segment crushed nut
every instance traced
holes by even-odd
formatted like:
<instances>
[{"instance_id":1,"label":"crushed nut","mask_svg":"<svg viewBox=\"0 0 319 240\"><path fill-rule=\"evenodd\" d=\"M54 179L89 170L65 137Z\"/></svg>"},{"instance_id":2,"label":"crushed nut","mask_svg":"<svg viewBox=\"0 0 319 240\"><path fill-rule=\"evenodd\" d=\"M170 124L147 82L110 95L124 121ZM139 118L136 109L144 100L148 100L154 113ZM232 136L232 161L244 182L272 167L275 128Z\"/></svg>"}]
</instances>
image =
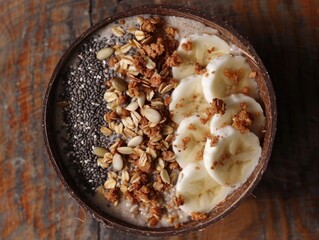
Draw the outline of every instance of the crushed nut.
<instances>
[{"instance_id":1,"label":"crushed nut","mask_svg":"<svg viewBox=\"0 0 319 240\"><path fill-rule=\"evenodd\" d=\"M192 41L188 40L188 41L182 44L182 49L184 49L186 51L191 51L192 49Z\"/></svg>"},{"instance_id":2,"label":"crushed nut","mask_svg":"<svg viewBox=\"0 0 319 240\"><path fill-rule=\"evenodd\" d=\"M165 50L165 46L162 43L162 41L159 37L157 40L157 43L151 43L153 44L143 46L143 49L149 57L154 58L163 54Z\"/></svg>"},{"instance_id":3,"label":"crushed nut","mask_svg":"<svg viewBox=\"0 0 319 240\"><path fill-rule=\"evenodd\" d=\"M232 120L233 120L232 126L236 129L243 133L249 131L249 127L252 125L253 119L253 115L248 112L247 111L247 105L244 103L241 104L242 110L237 113L233 118Z\"/></svg>"},{"instance_id":4,"label":"crushed nut","mask_svg":"<svg viewBox=\"0 0 319 240\"><path fill-rule=\"evenodd\" d=\"M192 216L192 220L197 221L204 220L208 218L207 214L199 212L194 212L190 215Z\"/></svg>"},{"instance_id":5,"label":"crushed nut","mask_svg":"<svg viewBox=\"0 0 319 240\"><path fill-rule=\"evenodd\" d=\"M167 66L172 67L177 67L181 65L182 61L181 57L180 57L176 51L175 50L171 56L167 58L166 62Z\"/></svg>"},{"instance_id":6,"label":"crushed nut","mask_svg":"<svg viewBox=\"0 0 319 240\"><path fill-rule=\"evenodd\" d=\"M174 202L176 206L182 206L184 203L184 198L181 196L175 196L174 198Z\"/></svg>"},{"instance_id":7,"label":"crushed nut","mask_svg":"<svg viewBox=\"0 0 319 240\"><path fill-rule=\"evenodd\" d=\"M108 190L104 193L104 197L109 201L113 203L114 203L119 200L119 190L118 188L115 188Z\"/></svg>"},{"instance_id":8,"label":"crushed nut","mask_svg":"<svg viewBox=\"0 0 319 240\"><path fill-rule=\"evenodd\" d=\"M206 71L206 70L205 66L201 66L198 62L195 62L195 66L194 70L195 68L195 73L198 75L203 75Z\"/></svg>"},{"instance_id":9,"label":"crushed nut","mask_svg":"<svg viewBox=\"0 0 319 240\"><path fill-rule=\"evenodd\" d=\"M239 81L239 79L243 71L242 69L233 70L231 69L225 69L223 73L225 77L226 77L232 81L232 82L237 84Z\"/></svg>"},{"instance_id":10,"label":"crushed nut","mask_svg":"<svg viewBox=\"0 0 319 240\"><path fill-rule=\"evenodd\" d=\"M167 34L173 37L175 37L178 32L177 29L174 28L170 26L166 28L165 31Z\"/></svg>"}]
</instances>

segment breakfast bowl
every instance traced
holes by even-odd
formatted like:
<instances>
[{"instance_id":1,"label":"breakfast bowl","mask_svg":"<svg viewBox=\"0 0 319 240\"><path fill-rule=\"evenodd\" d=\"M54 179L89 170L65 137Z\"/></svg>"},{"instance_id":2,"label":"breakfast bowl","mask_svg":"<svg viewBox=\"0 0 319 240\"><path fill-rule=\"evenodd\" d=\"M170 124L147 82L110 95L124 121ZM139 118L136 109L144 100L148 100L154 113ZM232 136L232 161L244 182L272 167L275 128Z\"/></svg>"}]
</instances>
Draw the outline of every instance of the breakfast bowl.
<instances>
[{"instance_id":1,"label":"breakfast bowl","mask_svg":"<svg viewBox=\"0 0 319 240\"><path fill-rule=\"evenodd\" d=\"M276 105L275 96L267 70L251 45L230 26L216 18L195 9L158 5L148 5L121 12L103 20L91 27L75 40L62 56L52 74L43 103L43 128L46 148L52 164L58 176L67 190L83 209L106 227L129 233L152 236L169 236L202 230L228 215L253 191L265 171L270 157L276 129Z\"/></svg>"}]
</instances>

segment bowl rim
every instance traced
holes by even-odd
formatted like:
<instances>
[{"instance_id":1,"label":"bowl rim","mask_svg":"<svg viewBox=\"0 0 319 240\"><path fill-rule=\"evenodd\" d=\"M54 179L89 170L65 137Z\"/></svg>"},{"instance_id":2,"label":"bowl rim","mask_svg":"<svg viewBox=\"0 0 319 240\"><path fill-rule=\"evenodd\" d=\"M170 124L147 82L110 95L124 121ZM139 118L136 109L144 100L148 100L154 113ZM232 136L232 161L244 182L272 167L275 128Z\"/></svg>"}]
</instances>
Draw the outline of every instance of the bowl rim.
<instances>
[{"instance_id":1,"label":"bowl rim","mask_svg":"<svg viewBox=\"0 0 319 240\"><path fill-rule=\"evenodd\" d=\"M276 129L277 118L276 99L273 87L268 73L263 63L249 42L227 23L223 21L218 17L205 13L204 11L189 7L180 7L169 5L152 5L141 6L116 13L109 17L102 20L90 27L78 37L67 49L59 60L53 72L49 81L43 102L42 128L44 137L45 147L51 163L55 170L60 180L69 193L87 213L93 216L98 222L102 222L105 227L111 228L128 233L150 236L169 236L183 234L192 232L202 230L225 217L239 206L239 205L254 189L259 182L267 166L272 150ZM52 120L48 117L53 108L50 104L53 100L54 93L53 91L60 72L63 68L69 57L76 51L79 44L80 44L97 31L119 19L143 14L150 14L166 16L177 16L186 18L201 22L209 26L216 25L222 28L250 50L247 52L253 57L261 72L265 83L270 106L266 106L270 109L268 120L268 133L269 138L262 148L266 148L266 155L262 156L260 160L264 162L260 170L254 180L244 193L227 209L218 216L203 222L196 222L196 224L182 226L178 228L170 227L153 228L136 226L114 218L111 216L106 217L101 214L104 213L86 199L81 197L80 193L66 178L66 171L57 159L59 159L59 155L56 149L51 145L54 141L54 133L50 132L50 127Z\"/></svg>"}]
</instances>

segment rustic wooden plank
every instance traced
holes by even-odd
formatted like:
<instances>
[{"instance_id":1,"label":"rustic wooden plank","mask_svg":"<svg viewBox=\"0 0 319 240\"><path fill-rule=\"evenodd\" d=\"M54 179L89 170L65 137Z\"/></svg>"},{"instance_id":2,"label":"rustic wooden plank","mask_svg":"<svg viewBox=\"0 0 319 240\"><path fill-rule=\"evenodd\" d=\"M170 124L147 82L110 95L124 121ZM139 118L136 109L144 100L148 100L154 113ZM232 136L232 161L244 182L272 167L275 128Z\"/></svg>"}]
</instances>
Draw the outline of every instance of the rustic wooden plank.
<instances>
[{"instance_id":1,"label":"rustic wooden plank","mask_svg":"<svg viewBox=\"0 0 319 240\"><path fill-rule=\"evenodd\" d=\"M75 35L79 34L89 26L88 10L88 1L68 1L1 1L0 9L6 9L1 14L1 37L0 46L1 90L0 94L1 104L0 113L2 126L0 130L1 139L0 170L0 239L7 239L96 239L98 224L91 218L87 218L86 224L81 222L76 218L83 218L81 209L63 188L52 168L44 149L41 122L42 98L53 68L63 52L74 39Z\"/></svg>"},{"instance_id":2,"label":"rustic wooden plank","mask_svg":"<svg viewBox=\"0 0 319 240\"><path fill-rule=\"evenodd\" d=\"M0 239L7 239L86 239L151 239L128 235L104 228L87 215L85 223L77 219L85 219L85 215L77 204L65 191L49 163L42 143L41 118L42 98L50 75L61 54L80 33L90 25L118 11L148 3L172 3L167 0L128 1L73 0L33 0L25 1L0 1L0 8L5 10L0 15L1 24L0 47L0 117L1 121L0 136ZM218 239L319 239L319 176L318 172L319 126L318 90L319 22L319 2L314 0L266 1L246 1L242 0L230 1L186 1L175 0L174 5L186 5L205 9L211 14L225 19L249 39L269 70L277 95L279 113L278 132L271 161L264 177L254 192L255 197L249 197L238 209L221 221L201 232L170 239Z\"/></svg>"}]
</instances>

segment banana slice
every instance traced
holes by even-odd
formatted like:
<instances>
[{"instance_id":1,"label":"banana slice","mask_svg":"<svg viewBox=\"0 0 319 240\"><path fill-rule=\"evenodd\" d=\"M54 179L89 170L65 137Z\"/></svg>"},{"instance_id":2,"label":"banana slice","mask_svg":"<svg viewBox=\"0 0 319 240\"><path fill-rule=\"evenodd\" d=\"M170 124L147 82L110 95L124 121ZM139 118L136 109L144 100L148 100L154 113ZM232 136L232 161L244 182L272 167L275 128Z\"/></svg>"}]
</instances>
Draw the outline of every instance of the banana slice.
<instances>
[{"instance_id":1,"label":"banana slice","mask_svg":"<svg viewBox=\"0 0 319 240\"><path fill-rule=\"evenodd\" d=\"M203 152L206 140L207 140L207 135L210 133L209 124L201 124L200 117L196 116L192 116L184 119L181 123L178 128L176 132L175 139L173 142L173 150L176 156L176 160L181 167L183 168L188 164L192 162L202 160L203 158Z\"/></svg>"},{"instance_id":2,"label":"banana slice","mask_svg":"<svg viewBox=\"0 0 319 240\"><path fill-rule=\"evenodd\" d=\"M203 165L202 161L191 163L186 166L179 175L176 186L176 195L182 197L184 201L184 204L180 206L181 210L190 215L193 212L208 212L212 210L217 204L225 199L232 189L218 184L214 179L209 176Z\"/></svg>"},{"instance_id":3,"label":"banana slice","mask_svg":"<svg viewBox=\"0 0 319 240\"><path fill-rule=\"evenodd\" d=\"M214 59L207 65L207 73L203 75L202 82L204 95L207 101L211 103L214 98L223 98L235 93L244 93L256 99L258 98L257 89L257 85L254 79L250 78L251 69L249 65L246 61L244 57L240 56L233 56L229 54L226 54L222 56Z\"/></svg>"},{"instance_id":4,"label":"banana slice","mask_svg":"<svg viewBox=\"0 0 319 240\"><path fill-rule=\"evenodd\" d=\"M205 67L211 59L215 58L230 51L230 47L224 40L214 35L204 34L202 35L190 35L189 37L181 39L180 44L177 50L178 55L182 58L182 62L181 66L172 68L173 77L177 79L182 79L188 76L195 74L194 63L196 62ZM183 48L183 44L188 42L192 42L192 46L190 50L186 50Z\"/></svg>"},{"instance_id":5,"label":"banana slice","mask_svg":"<svg viewBox=\"0 0 319 240\"><path fill-rule=\"evenodd\" d=\"M220 184L227 186L235 186L244 183L248 178L257 164L261 155L261 149L258 137L251 132L241 133L229 125L218 130L213 134L219 136L218 143L214 146L211 145L211 140L207 140L204 152L204 161L205 167L210 176L216 180Z\"/></svg>"},{"instance_id":6,"label":"banana slice","mask_svg":"<svg viewBox=\"0 0 319 240\"><path fill-rule=\"evenodd\" d=\"M222 99L226 106L226 110L223 115L217 114L214 115L211 120L210 125L211 132L213 133L217 130L227 125L232 125L233 118L236 114L242 110L241 104L246 104L246 111L251 115L252 119L252 124L248 129L257 135L257 136L261 136L264 128L265 122L265 118L263 112L263 110L258 102L254 99L250 97L243 94L233 94L230 96Z\"/></svg>"},{"instance_id":7,"label":"banana slice","mask_svg":"<svg viewBox=\"0 0 319 240\"><path fill-rule=\"evenodd\" d=\"M204 97L201 82L201 76L196 75L192 75L180 81L178 85L172 93L171 98L172 100L169 106L169 110L173 113L173 118L172 116L173 121L179 124L184 118L196 114L203 115L205 109L209 106Z\"/></svg>"}]
</instances>

